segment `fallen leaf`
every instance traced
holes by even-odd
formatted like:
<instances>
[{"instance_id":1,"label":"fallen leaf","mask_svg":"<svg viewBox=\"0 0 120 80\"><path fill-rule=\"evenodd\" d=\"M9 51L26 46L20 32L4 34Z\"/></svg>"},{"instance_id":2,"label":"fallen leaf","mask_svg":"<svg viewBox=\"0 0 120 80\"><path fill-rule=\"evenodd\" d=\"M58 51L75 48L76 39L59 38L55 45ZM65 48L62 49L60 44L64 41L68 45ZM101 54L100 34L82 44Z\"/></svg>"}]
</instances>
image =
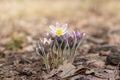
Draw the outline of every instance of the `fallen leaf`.
<instances>
[{"instance_id":1,"label":"fallen leaf","mask_svg":"<svg viewBox=\"0 0 120 80\"><path fill-rule=\"evenodd\" d=\"M76 71L76 67L70 63L66 63L68 62L66 61L62 64L64 65L62 65L58 68L57 72L61 72L60 75L61 78L65 78L69 76L74 75L75 71Z\"/></svg>"}]
</instances>

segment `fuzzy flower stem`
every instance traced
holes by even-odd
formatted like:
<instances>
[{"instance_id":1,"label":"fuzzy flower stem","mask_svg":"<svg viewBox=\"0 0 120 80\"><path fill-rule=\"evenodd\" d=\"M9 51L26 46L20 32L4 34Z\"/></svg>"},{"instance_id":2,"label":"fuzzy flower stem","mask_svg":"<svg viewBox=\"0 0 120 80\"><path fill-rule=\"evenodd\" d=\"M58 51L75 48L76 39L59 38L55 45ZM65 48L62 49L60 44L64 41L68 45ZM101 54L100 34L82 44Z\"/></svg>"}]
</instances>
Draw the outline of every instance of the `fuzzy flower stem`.
<instances>
[{"instance_id":1,"label":"fuzzy flower stem","mask_svg":"<svg viewBox=\"0 0 120 80\"><path fill-rule=\"evenodd\" d=\"M50 68L48 59L48 55L46 53L45 58L45 63L48 73L50 70Z\"/></svg>"},{"instance_id":2,"label":"fuzzy flower stem","mask_svg":"<svg viewBox=\"0 0 120 80\"><path fill-rule=\"evenodd\" d=\"M75 56L76 52L76 49L73 49L72 61L71 61L73 64Z\"/></svg>"},{"instance_id":3,"label":"fuzzy flower stem","mask_svg":"<svg viewBox=\"0 0 120 80\"><path fill-rule=\"evenodd\" d=\"M56 68L58 64L57 57L56 59L54 51L55 45L52 50L53 54L53 59L54 67Z\"/></svg>"},{"instance_id":4,"label":"fuzzy flower stem","mask_svg":"<svg viewBox=\"0 0 120 80\"><path fill-rule=\"evenodd\" d=\"M57 57L58 61L58 65L60 61L60 46L58 46L58 55Z\"/></svg>"},{"instance_id":5,"label":"fuzzy flower stem","mask_svg":"<svg viewBox=\"0 0 120 80\"><path fill-rule=\"evenodd\" d=\"M81 43L84 39L83 37L79 42L76 48L75 47L73 54L74 52L74 56L72 62L73 64L74 61L74 57L75 59L76 52L78 48L81 44Z\"/></svg>"},{"instance_id":6,"label":"fuzzy flower stem","mask_svg":"<svg viewBox=\"0 0 120 80\"><path fill-rule=\"evenodd\" d=\"M48 73L50 70L49 71L49 66L47 60L47 58L45 56L43 57L42 58L45 64L45 69L46 67Z\"/></svg>"},{"instance_id":7,"label":"fuzzy flower stem","mask_svg":"<svg viewBox=\"0 0 120 80\"><path fill-rule=\"evenodd\" d=\"M62 49L61 51L61 63L63 63L64 58Z\"/></svg>"},{"instance_id":8,"label":"fuzzy flower stem","mask_svg":"<svg viewBox=\"0 0 120 80\"><path fill-rule=\"evenodd\" d=\"M47 70L48 73L50 70L50 68L48 60L48 54L45 53L45 51L43 52L44 54L42 57L45 64L45 66Z\"/></svg>"},{"instance_id":9,"label":"fuzzy flower stem","mask_svg":"<svg viewBox=\"0 0 120 80\"><path fill-rule=\"evenodd\" d=\"M63 43L63 41L59 48L60 50L60 63L64 62L63 61L63 49L62 51L61 47Z\"/></svg>"}]
</instances>

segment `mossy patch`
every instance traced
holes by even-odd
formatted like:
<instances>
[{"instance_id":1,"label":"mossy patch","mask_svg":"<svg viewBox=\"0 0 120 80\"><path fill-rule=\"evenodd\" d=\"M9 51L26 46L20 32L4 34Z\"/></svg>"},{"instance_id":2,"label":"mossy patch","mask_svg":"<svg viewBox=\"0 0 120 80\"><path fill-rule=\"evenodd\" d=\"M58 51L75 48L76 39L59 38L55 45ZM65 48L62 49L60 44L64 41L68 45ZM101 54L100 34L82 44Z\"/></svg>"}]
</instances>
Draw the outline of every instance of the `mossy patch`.
<instances>
[{"instance_id":1,"label":"mossy patch","mask_svg":"<svg viewBox=\"0 0 120 80\"><path fill-rule=\"evenodd\" d=\"M19 34L13 33L15 34L12 34L10 39L7 43L7 49L14 50L15 50L21 47L25 39L24 35L23 34Z\"/></svg>"}]
</instances>

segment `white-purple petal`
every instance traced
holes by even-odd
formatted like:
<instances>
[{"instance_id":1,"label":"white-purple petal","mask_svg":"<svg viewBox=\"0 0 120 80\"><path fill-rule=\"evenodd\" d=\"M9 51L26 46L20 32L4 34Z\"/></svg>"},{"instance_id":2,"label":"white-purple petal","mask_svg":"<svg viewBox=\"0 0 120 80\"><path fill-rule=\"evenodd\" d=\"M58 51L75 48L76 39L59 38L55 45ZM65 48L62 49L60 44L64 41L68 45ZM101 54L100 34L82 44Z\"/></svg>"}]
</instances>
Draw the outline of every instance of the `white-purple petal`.
<instances>
[{"instance_id":1,"label":"white-purple petal","mask_svg":"<svg viewBox=\"0 0 120 80\"><path fill-rule=\"evenodd\" d=\"M49 27L52 31L56 30L55 26L54 25L50 25Z\"/></svg>"},{"instance_id":2,"label":"white-purple petal","mask_svg":"<svg viewBox=\"0 0 120 80\"><path fill-rule=\"evenodd\" d=\"M56 23L56 28L59 28L60 26L60 25L57 21Z\"/></svg>"},{"instance_id":3,"label":"white-purple petal","mask_svg":"<svg viewBox=\"0 0 120 80\"><path fill-rule=\"evenodd\" d=\"M56 32L51 30L51 34L52 33L56 35L57 35Z\"/></svg>"},{"instance_id":4,"label":"white-purple petal","mask_svg":"<svg viewBox=\"0 0 120 80\"><path fill-rule=\"evenodd\" d=\"M64 33L67 29L67 24L65 24L62 26L62 27Z\"/></svg>"}]
</instances>

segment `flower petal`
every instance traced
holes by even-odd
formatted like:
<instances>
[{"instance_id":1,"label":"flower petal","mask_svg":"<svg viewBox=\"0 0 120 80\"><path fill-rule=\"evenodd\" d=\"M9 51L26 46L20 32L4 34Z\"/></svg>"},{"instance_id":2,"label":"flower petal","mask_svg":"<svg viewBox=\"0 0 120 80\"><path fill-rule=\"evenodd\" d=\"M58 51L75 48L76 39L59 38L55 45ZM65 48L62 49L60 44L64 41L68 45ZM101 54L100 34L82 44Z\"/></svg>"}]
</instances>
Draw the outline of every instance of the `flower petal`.
<instances>
[{"instance_id":1,"label":"flower petal","mask_svg":"<svg viewBox=\"0 0 120 80\"><path fill-rule=\"evenodd\" d=\"M61 34L63 35L67 33L69 31L65 31Z\"/></svg>"},{"instance_id":2,"label":"flower petal","mask_svg":"<svg viewBox=\"0 0 120 80\"><path fill-rule=\"evenodd\" d=\"M68 24L64 24L62 27L64 33L66 31Z\"/></svg>"},{"instance_id":3,"label":"flower petal","mask_svg":"<svg viewBox=\"0 0 120 80\"><path fill-rule=\"evenodd\" d=\"M56 28L59 28L60 26L60 25L57 21L56 23Z\"/></svg>"},{"instance_id":4,"label":"flower petal","mask_svg":"<svg viewBox=\"0 0 120 80\"><path fill-rule=\"evenodd\" d=\"M87 34L83 33L83 37Z\"/></svg>"},{"instance_id":5,"label":"flower petal","mask_svg":"<svg viewBox=\"0 0 120 80\"><path fill-rule=\"evenodd\" d=\"M54 25L50 25L49 27L52 31L56 30L55 26Z\"/></svg>"},{"instance_id":6,"label":"flower petal","mask_svg":"<svg viewBox=\"0 0 120 80\"><path fill-rule=\"evenodd\" d=\"M56 34L54 35L58 35L56 33L56 31L52 31L51 29L51 33Z\"/></svg>"}]
</instances>

